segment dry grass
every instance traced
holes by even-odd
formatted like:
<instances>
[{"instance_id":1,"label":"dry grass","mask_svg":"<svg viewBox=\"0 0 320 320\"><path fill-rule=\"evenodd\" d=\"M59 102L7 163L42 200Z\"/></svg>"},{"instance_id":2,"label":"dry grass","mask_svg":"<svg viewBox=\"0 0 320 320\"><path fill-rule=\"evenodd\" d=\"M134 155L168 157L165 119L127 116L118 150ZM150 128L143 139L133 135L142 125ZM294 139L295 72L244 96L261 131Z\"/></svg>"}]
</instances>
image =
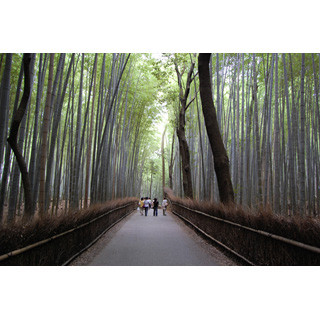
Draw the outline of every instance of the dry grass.
<instances>
[{"instance_id":1,"label":"dry grass","mask_svg":"<svg viewBox=\"0 0 320 320\"><path fill-rule=\"evenodd\" d=\"M132 202L137 203L137 198L126 198L124 199L114 200L101 204L92 205L88 208L66 214L62 214L57 217L46 217L41 219L37 217L29 223L24 224L20 221L8 226L0 226L0 255L4 254L48 238L74 228L99 216L110 210Z\"/></svg>"},{"instance_id":2,"label":"dry grass","mask_svg":"<svg viewBox=\"0 0 320 320\"><path fill-rule=\"evenodd\" d=\"M186 199L182 199L174 196L172 190L165 189L169 199L188 207L208 214L220 218L234 222L242 225L274 234L290 239L314 246L320 247L320 222L318 218L296 216L292 217L274 215L270 208L260 208L256 210L249 209L238 205L236 206L226 206L220 203L209 202Z\"/></svg>"}]
</instances>

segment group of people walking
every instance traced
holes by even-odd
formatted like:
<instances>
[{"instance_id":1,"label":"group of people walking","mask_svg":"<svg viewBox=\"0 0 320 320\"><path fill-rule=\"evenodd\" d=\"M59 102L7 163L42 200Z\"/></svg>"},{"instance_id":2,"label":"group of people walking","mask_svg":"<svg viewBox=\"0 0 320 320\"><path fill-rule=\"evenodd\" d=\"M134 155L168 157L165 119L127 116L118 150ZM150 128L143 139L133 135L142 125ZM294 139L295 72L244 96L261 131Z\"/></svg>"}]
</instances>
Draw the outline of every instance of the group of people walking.
<instances>
[{"instance_id":1,"label":"group of people walking","mask_svg":"<svg viewBox=\"0 0 320 320\"><path fill-rule=\"evenodd\" d=\"M149 209L153 208L153 216L158 216L159 201L155 197L152 201L150 197L142 197L139 202L139 205L138 210L139 210L141 215L143 215L143 210L145 214L146 217ZM165 197L162 202L161 207L163 211L163 215L166 216L166 211L168 204L167 200Z\"/></svg>"}]
</instances>

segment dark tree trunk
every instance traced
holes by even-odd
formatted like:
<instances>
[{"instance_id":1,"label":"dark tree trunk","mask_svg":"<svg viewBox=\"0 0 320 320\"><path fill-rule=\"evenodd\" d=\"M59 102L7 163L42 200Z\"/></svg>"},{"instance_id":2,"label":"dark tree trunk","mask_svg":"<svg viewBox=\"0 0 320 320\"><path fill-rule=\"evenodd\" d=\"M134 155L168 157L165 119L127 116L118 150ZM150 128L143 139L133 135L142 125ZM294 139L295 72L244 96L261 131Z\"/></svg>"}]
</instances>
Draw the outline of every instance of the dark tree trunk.
<instances>
[{"instance_id":1,"label":"dark tree trunk","mask_svg":"<svg viewBox=\"0 0 320 320\"><path fill-rule=\"evenodd\" d=\"M179 142L179 148L181 157L183 177L183 188L185 196L185 197L193 199L193 193L191 173L190 159L190 155L189 148L186 138L185 131L185 111L183 105L180 110L179 117L179 122L177 130L176 130Z\"/></svg>"},{"instance_id":2,"label":"dark tree trunk","mask_svg":"<svg viewBox=\"0 0 320 320\"><path fill-rule=\"evenodd\" d=\"M218 183L220 200L224 203L234 203L234 194L230 174L229 165L229 161L226 150L223 143L219 129L216 113L212 97L212 91L210 82L209 63L211 54L203 53L199 53L198 62L200 86L200 95L202 103L202 108L209 140L214 158L214 165Z\"/></svg>"},{"instance_id":3,"label":"dark tree trunk","mask_svg":"<svg viewBox=\"0 0 320 320\"><path fill-rule=\"evenodd\" d=\"M173 173L174 157L174 145L175 139L175 135L173 132L172 143L171 155L169 168L168 172L169 170L169 188L172 189L173 189Z\"/></svg>"},{"instance_id":4,"label":"dark tree trunk","mask_svg":"<svg viewBox=\"0 0 320 320\"><path fill-rule=\"evenodd\" d=\"M187 77L186 85L184 90L182 83L182 75L179 70L176 62L175 67L178 79L179 88L180 88L179 98L181 106L179 111L179 115L178 122L176 130L178 138L179 144L179 149L181 158L182 166L183 180L183 184L184 196L188 198L193 199L193 191L191 169L190 160L190 156L189 147L186 138L185 131L185 127L186 123L185 116L187 110L189 106L193 101L193 98L187 105L187 100L190 90L190 86L194 78L192 80L193 71L195 63L192 61Z\"/></svg>"},{"instance_id":5,"label":"dark tree trunk","mask_svg":"<svg viewBox=\"0 0 320 320\"><path fill-rule=\"evenodd\" d=\"M9 107L10 85L10 77L12 61L12 54L9 52L6 56L6 60L5 67L0 89L0 167L2 167L3 161L3 157L4 149L6 145L5 141L7 133L7 127L9 111Z\"/></svg>"},{"instance_id":6,"label":"dark tree trunk","mask_svg":"<svg viewBox=\"0 0 320 320\"><path fill-rule=\"evenodd\" d=\"M22 175L22 180L24 189L25 201L25 218L30 219L33 215L32 194L31 189L31 185L29 175L27 169L26 163L20 150L19 149L17 141L17 137L20 125L26 110L30 94L31 84L31 79L30 66L32 54L24 54L23 58L24 66L24 72L25 76L24 81L24 90L22 98L19 107L13 115L13 119L10 130L10 134L8 138L8 142L14 153Z\"/></svg>"}]
</instances>

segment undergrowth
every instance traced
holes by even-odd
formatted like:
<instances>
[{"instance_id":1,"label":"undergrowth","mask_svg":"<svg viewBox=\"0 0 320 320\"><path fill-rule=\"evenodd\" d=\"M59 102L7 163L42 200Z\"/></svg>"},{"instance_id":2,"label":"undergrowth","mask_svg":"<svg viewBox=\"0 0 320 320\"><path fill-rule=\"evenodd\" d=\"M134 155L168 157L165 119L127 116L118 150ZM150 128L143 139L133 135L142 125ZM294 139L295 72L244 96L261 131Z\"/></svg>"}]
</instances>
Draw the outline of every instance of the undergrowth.
<instances>
[{"instance_id":1,"label":"undergrowth","mask_svg":"<svg viewBox=\"0 0 320 320\"><path fill-rule=\"evenodd\" d=\"M317 247L320 247L320 222L318 218L311 217L291 216L282 216L274 214L270 208L266 208L260 207L259 209L253 210L240 205L228 206L218 203L207 201L201 201L179 198L174 195L171 189L167 188L165 191L169 199L187 207L193 209L203 212L209 215L230 221L244 226L274 234L280 236Z\"/></svg>"},{"instance_id":2,"label":"undergrowth","mask_svg":"<svg viewBox=\"0 0 320 320\"><path fill-rule=\"evenodd\" d=\"M0 255L11 252L12 251L46 239L77 227L103 214L108 211L132 202L136 203L139 201L135 198L126 198L124 199L113 200L105 203L91 205L88 209L83 209L58 216L49 216L42 218L35 218L28 223L17 222L9 225L0 226Z\"/></svg>"}]
</instances>

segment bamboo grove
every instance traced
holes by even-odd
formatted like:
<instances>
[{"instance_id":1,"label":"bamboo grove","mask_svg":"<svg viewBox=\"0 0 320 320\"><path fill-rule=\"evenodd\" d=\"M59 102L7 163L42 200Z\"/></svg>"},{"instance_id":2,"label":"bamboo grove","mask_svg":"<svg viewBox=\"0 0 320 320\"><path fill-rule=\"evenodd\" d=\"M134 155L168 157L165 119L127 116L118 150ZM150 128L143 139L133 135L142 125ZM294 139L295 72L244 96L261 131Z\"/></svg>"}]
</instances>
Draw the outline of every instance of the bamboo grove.
<instances>
[{"instance_id":1,"label":"bamboo grove","mask_svg":"<svg viewBox=\"0 0 320 320\"><path fill-rule=\"evenodd\" d=\"M236 203L250 207L259 205L270 206L274 213L281 214L316 215L319 209L320 200L319 177L319 140L320 136L319 99L319 54L213 54L211 60L213 97L220 129L230 162L230 168L235 195ZM202 199L219 200L211 150L209 145L201 112L200 102L197 98L189 111L188 142L191 156L192 176L195 198ZM175 165L173 189L177 194L182 195L181 176L178 166L179 160ZM198 82L194 81L192 90L197 91ZM176 145L175 155L179 159L179 153Z\"/></svg>"},{"instance_id":2,"label":"bamboo grove","mask_svg":"<svg viewBox=\"0 0 320 320\"><path fill-rule=\"evenodd\" d=\"M31 215L54 215L116 198L150 196L161 198L163 187L168 186L179 196L186 196L201 200L220 201L212 153L203 116L199 88L197 54L163 54L159 59L150 54L63 54L31 54L30 69L30 94L17 137L17 144L23 156L29 176L32 203ZM320 78L319 54L219 54L211 54L210 69L213 101L221 134L230 162L230 171L236 203L249 207L270 206L275 214L290 215L316 215L320 205L319 172L319 150L320 128L319 102ZM21 104L24 87L23 54L6 54L0 56L1 87L0 92L0 173L1 179L0 220L11 222L24 215L24 190L19 166L7 140L14 115ZM184 161L180 146L184 138L189 153L190 181L184 179ZM183 130L184 136L178 136ZM186 195L185 186L189 187Z\"/></svg>"},{"instance_id":3,"label":"bamboo grove","mask_svg":"<svg viewBox=\"0 0 320 320\"><path fill-rule=\"evenodd\" d=\"M119 54L33 54L30 67L32 82L27 111L19 129L18 144L27 163L32 193L32 214L39 211L39 215L56 213L88 206L90 202L102 202L109 199L139 194L142 171L139 167L142 152L147 152L148 146L142 145L142 138L149 138L151 121L157 118L157 106L153 106L156 95L154 83L150 81L151 73L147 71L147 65L141 65L141 55ZM17 108L23 84L22 54L1 54L1 61L1 130L1 193L0 218L6 213L8 221L13 221L18 216L23 214L23 190L18 166L6 140L8 129L14 112Z\"/></svg>"}]
</instances>

